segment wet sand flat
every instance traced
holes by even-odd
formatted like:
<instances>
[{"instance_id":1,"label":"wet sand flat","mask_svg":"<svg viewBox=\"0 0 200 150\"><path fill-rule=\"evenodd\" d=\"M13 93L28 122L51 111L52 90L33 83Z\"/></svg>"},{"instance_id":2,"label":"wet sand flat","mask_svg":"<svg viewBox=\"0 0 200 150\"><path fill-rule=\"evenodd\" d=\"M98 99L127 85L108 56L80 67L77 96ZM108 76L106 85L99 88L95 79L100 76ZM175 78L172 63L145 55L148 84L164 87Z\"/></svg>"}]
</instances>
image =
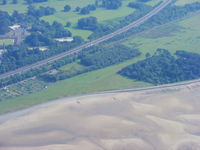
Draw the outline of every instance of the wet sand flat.
<instances>
[{"instance_id":1,"label":"wet sand flat","mask_svg":"<svg viewBox=\"0 0 200 150\"><path fill-rule=\"evenodd\" d=\"M190 87L184 87L177 89L160 90L140 92L130 92L99 94L69 98L52 102L52 103L44 105L22 115L11 115L10 119L5 119L5 116L0 116L0 150L200 150L200 85L193 85Z\"/></svg>"}]
</instances>

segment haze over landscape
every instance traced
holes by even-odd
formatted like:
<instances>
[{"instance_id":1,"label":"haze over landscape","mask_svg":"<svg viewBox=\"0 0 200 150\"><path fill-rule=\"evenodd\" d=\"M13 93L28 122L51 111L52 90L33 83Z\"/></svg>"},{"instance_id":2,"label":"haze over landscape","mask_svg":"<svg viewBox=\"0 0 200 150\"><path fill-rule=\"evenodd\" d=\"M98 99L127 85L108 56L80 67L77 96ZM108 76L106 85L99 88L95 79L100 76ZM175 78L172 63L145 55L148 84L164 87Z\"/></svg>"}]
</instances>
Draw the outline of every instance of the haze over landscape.
<instances>
[{"instance_id":1,"label":"haze over landscape","mask_svg":"<svg viewBox=\"0 0 200 150\"><path fill-rule=\"evenodd\" d=\"M200 37L200 0L0 0L0 150L200 150Z\"/></svg>"}]
</instances>

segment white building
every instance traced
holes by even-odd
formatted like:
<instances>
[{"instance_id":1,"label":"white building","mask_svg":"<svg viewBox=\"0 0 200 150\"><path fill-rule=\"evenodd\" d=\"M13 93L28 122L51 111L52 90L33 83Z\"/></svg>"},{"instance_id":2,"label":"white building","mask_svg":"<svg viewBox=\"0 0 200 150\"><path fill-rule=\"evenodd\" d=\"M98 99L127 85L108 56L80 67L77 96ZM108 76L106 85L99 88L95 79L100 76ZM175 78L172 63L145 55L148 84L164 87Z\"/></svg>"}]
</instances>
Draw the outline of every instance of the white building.
<instances>
[{"instance_id":1,"label":"white building","mask_svg":"<svg viewBox=\"0 0 200 150\"><path fill-rule=\"evenodd\" d=\"M5 49L0 49L0 55L4 54L6 51Z\"/></svg>"},{"instance_id":2,"label":"white building","mask_svg":"<svg viewBox=\"0 0 200 150\"><path fill-rule=\"evenodd\" d=\"M72 42L74 40L73 37L69 37L65 38L61 38L55 39L56 41L61 42Z\"/></svg>"},{"instance_id":3,"label":"white building","mask_svg":"<svg viewBox=\"0 0 200 150\"><path fill-rule=\"evenodd\" d=\"M21 26L17 24L13 25L8 27L11 27L9 28L15 31L16 30L20 28Z\"/></svg>"}]
</instances>

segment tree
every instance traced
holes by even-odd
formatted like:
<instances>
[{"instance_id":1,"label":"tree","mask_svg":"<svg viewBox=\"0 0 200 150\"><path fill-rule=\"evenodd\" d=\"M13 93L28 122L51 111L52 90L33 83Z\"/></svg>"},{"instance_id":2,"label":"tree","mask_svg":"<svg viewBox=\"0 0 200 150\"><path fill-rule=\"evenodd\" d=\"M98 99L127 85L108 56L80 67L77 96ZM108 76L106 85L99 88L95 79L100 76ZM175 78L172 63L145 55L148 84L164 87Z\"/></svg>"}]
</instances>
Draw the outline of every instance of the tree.
<instances>
[{"instance_id":1,"label":"tree","mask_svg":"<svg viewBox=\"0 0 200 150\"><path fill-rule=\"evenodd\" d=\"M103 7L107 9L118 9L122 4L121 0L102 0L102 7Z\"/></svg>"},{"instance_id":2,"label":"tree","mask_svg":"<svg viewBox=\"0 0 200 150\"><path fill-rule=\"evenodd\" d=\"M2 3L2 5L6 5L7 4L7 0L3 0Z\"/></svg>"},{"instance_id":3,"label":"tree","mask_svg":"<svg viewBox=\"0 0 200 150\"><path fill-rule=\"evenodd\" d=\"M27 44L30 46L42 46L49 45L51 41L46 37L45 36L38 33L32 33L32 34L26 37L25 42Z\"/></svg>"},{"instance_id":4,"label":"tree","mask_svg":"<svg viewBox=\"0 0 200 150\"><path fill-rule=\"evenodd\" d=\"M9 20L7 19L3 19L5 20L0 20L0 34L4 34L8 32L9 30Z\"/></svg>"},{"instance_id":5,"label":"tree","mask_svg":"<svg viewBox=\"0 0 200 150\"><path fill-rule=\"evenodd\" d=\"M65 5L64 8L64 12L69 12L71 9L72 8L68 5Z\"/></svg>"},{"instance_id":6,"label":"tree","mask_svg":"<svg viewBox=\"0 0 200 150\"><path fill-rule=\"evenodd\" d=\"M37 10L34 6L30 5L29 4L28 11L28 15L34 16L35 17L39 17L46 16L54 14L56 10L54 8L48 7L46 7L40 6Z\"/></svg>"},{"instance_id":7,"label":"tree","mask_svg":"<svg viewBox=\"0 0 200 150\"><path fill-rule=\"evenodd\" d=\"M83 15L88 14L90 13L90 12L89 8L85 7L80 10L80 14L85 14Z\"/></svg>"},{"instance_id":8,"label":"tree","mask_svg":"<svg viewBox=\"0 0 200 150\"><path fill-rule=\"evenodd\" d=\"M17 4L18 2L18 0L13 0L12 2L13 4Z\"/></svg>"},{"instance_id":9,"label":"tree","mask_svg":"<svg viewBox=\"0 0 200 150\"><path fill-rule=\"evenodd\" d=\"M75 12L79 12L81 8L80 7L76 7L75 10Z\"/></svg>"},{"instance_id":10,"label":"tree","mask_svg":"<svg viewBox=\"0 0 200 150\"><path fill-rule=\"evenodd\" d=\"M10 21L10 17L8 13L6 12L0 11L0 34L4 34L8 32L9 30Z\"/></svg>"},{"instance_id":11,"label":"tree","mask_svg":"<svg viewBox=\"0 0 200 150\"><path fill-rule=\"evenodd\" d=\"M65 28L66 27L70 27L71 26L71 22L66 22Z\"/></svg>"},{"instance_id":12,"label":"tree","mask_svg":"<svg viewBox=\"0 0 200 150\"><path fill-rule=\"evenodd\" d=\"M149 58L151 55L148 51L145 56L147 57L145 58Z\"/></svg>"},{"instance_id":13,"label":"tree","mask_svg":"<svg viewBox=\"0 0 200 150\"><path fill-rule=\"evenodd\" d=\"M30 5L31 4L33 3L33 0L25 0L26 4Z\"/></svg>"},{"instance_id":14,"label":"tree","mask_svg":"<svg viewBox=\"0 0 200 150\"><path fill-rule=\"evenodd\" d=\"M99 5L99 1L97 0L95 0L95 6L98 7Z\"/></svg>"},{"instance_id":15,"label":"tree","mask_svg":"<svg viewBox=\"0 0 200 150\"><path fill-rule=\"evenodd\" d=\"M89 11L93 11L96 10L96 6L94 4L90 4L84 7L80 10L80 14L89 14L91 12Z\"/></svg>"},{"instance_id":16,"label":"tree","mask_svg":"<svg viewBox=\"0 0 200 150\"><path fill-rule=\"evenodd\" d=\"M97 28L98 22L96 17L88 17L86 18L82 18L78 20L78 28L88 30L95 30Z\"/></svg>"},{"instance_id":17,"label":"tree","mask_svg":"<svg viewBox=\"0 0 200 150\"><path fill-rule=\"evenodd\" d=\"M182 51L176 51L175 55L172 55L168 50L162 49L157 49L156 53L152 56L143 60L133 64L124 68L120 71L118 73L124 76L141 81L148 82L156 85L159 84L163 84L170 83L187 80L196 79L200 77L200 55L198 54Z\"/></svg>"},{"instance_id":18,"label":"tree","mask_svg":"<svg viewBox=\"0 0 200 150\"><path fill-rule=\"evenodd\" d=\"M73 40L74 38L73 43L78 43L79 44L83 42L84 42L83 38L79 36L75 36L74 35Z\"/></svg>"}]
</instances>

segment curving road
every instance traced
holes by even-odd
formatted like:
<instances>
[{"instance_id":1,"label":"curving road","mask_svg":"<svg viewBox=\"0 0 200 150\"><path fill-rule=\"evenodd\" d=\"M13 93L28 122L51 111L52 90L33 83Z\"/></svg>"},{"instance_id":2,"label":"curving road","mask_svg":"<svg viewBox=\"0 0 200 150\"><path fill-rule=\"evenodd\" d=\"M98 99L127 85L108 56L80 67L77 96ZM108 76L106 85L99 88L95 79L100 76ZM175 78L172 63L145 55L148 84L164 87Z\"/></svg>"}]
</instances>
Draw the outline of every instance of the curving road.
<instances>
[{"instance_id":1,"label":"curving road","mask_svg":"<svg viewBox=\"0 0 200 150\"><path fill-rule=\"evenodd\" d=\"M37 68L49 63L51 63L62 58L81 51L86 48L88 48L99 44L110 39L131 29L137 27L145 22L158 13L172 2L172 0L166 0L163 2L155 8L150 12L144 16L137 20L122 28L114 32L107 35L103 36L100 38L82 45L74 48L70 50L59 54L49 58L43 60L33 64L29 65L26 66L0 75L0 79L3 79L9 77L13 75L20 74L29 71L29 70Z\"/></svg>"}]
</instances>

